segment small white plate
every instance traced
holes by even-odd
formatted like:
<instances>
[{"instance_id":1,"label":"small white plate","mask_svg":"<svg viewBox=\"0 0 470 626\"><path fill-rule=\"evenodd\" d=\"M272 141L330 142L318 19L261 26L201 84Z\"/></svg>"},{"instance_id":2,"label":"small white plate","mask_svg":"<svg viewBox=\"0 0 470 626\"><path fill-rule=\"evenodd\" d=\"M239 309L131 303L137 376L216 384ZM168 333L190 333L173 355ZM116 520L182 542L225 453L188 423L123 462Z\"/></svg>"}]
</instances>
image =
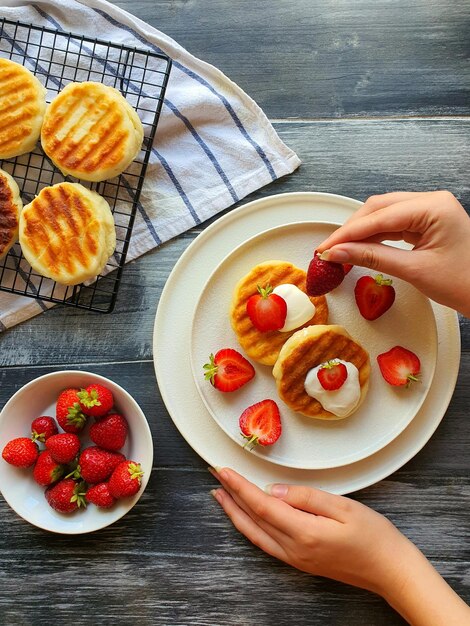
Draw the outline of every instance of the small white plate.
<instances>
[{"instance_id":1,"label":"small white plate","mask_svg":"<svg viewBox=\"0 0 470 626\"><path fill-rule=\"evenodd\" d=\"M31 381L17 391L6 404L0 414L0 451L12 439L30 435L32 421L37 417L44 415L55 417L55 406L58 395L65 389L72 387L84 388L95 382L102 384L110 389L114 398L115 409L127 418L129 426L129 433L124 448L120 451L128 459L140 463L144 472L141 487L138 493L131 497L118 500L110 509L102 509L89 503L86 508L66 515L52 509L47 502L44 493L46 489L35 482L32 475L32 468L18 468L8 464L0 456L0 486L3 497L16 513L30 523L45 530L63 534L81 534L98 530L115 522L126 514L136 503L144 491L152 470L153 456L153 446L151 433L146 419L138 404L127 391L109 379L89 372L69 370L63 370L44 375ZM82 448L94 444L87 436L89 424L79 436L82 442ZM90 418L88 422L95 421Z\"/></svg>"},{"instance_id":2,"label":"small white plate","mask_svg":"<svg viewBox=\"0 0 470 626\"><path fill-rule=\"evenodd\" d=\"M269 229L249 239L226 256L209 278L196 305L191 334L191 364L196 385L207 408L220 427L242 447L246 441L240 434L238 418L249 405L267 398L275 400L280 408L283 429L281 437L274 445L267 447L257 446L250 452L274 463L300 469L320 469L337 467L358 461L381 449L402 432L415 416L425 399L434 373L437 350L437 337L434 316L428 299L406 282L394 278L396 299L390 310L377 320L367 321L359 313L354 296L354 286L361 275L371 275L371 271L354 267L340 286L328 294L329 323L342 325L370 354L371 374L368 394L363 404L353 415L343 420L328 421L311 419L293 411L278 397L271 367L253 363L256 373L254 380L234 393L220 393L204 377L203 364L208 361L209 354L226 347L237 349L243 354L229 320L229 311L235 284L256 264L271 260L288 261L306 271L315 248L340 225L323 222L297 222ZM398 344L418 354L422 365L421 382L406 388L394 388L383 380L376 361L377 356Z\"/></svg>"},{"instance_id":3,"label":"small white plate","mask_svg":"<svg viewBox=\"0 0 470 626\"><path fill-rule=\"evenodd\" d=\"M247 204L226 214L208 227L192 242L173 268L160 298L154 326L153 347L155 369L160 392L173 422L189 445L211 466L230 466L260 487L272 482L285 482L316 487L339 495L362 489L387 477L408 462L428 441L444 416L454 391L460 365L460 334L457 314L448 308L432 303L438 334L438 351L435 375L425 402L407 428L384 448L360 461L340 467L320 470L302 470L274 464L246 451L225 434L212 417L201 399L193 378L189 355L191 342L191 320L201 292L213 271L231 249L270 227L286 224L286 220L297 221L315 220L342 223L362 205L360 201L334 194L307 192L299 192L269 196Z\"/></svg>"}]
</instances>

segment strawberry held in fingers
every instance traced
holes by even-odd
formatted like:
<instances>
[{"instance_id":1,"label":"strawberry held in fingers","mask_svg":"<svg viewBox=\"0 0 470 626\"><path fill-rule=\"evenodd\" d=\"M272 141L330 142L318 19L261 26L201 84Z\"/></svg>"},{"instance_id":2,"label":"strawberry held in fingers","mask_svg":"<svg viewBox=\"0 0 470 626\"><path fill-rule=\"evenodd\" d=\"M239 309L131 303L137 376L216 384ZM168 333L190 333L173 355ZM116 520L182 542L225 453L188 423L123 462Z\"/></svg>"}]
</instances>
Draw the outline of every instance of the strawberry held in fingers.
<instances>
[{"instance_id":1,"label":"strawberry held in fingers","mask_svg":"<svg viewBox=\"0 0 470 626\"><path fill-rule=\"evenodd\" d=\"M39 450L37 444L27 437L20 437L9 441L5 446L2 452L2 458L11 465L24 468L31 467L36 461L39 454Z\"/></svg>"},{"instance_id":2,"label":"strawberry held in fingers","mask_svg":"<svg viewBox=\"0 0 470 626\"><path fill-rule=\"evenodd\" d=\"M110 508L114 504L116 500L110 493L109 489L109 485L106 481L98 484L91 486L86 493L86 500L94 504L99 507L104 508Z\"/></svg>"},{"instance_id":3,"label":"strawberry held in fingers","mask_svg":"<svg viewBox=\"0 0 470 626\"><path fill-rule=\"evenodd\" d=\"M48 488L45 492L46 499L51 507L57 511L63 513L71 513L82 507L86 507L85 495L86 491L86 485L82 482L77 482L70 478L65 478L55 485Z\"/></svg>"},{"instance_id":4,"label":"strawberry held in fingers","mask_svg":"<svg viewBox=\"0 0 470 626\"><path fill-rule=\"evenodd\" d=\"M81 409L78 396L80 390L76 388L71 388L63 391L59 396L56 405L56 417L59 424L64 431L74 433L80 432L83 428L86 422L86 418Z\"/></svg>"},{"instance_id":5,"label":"strawberry held in fingers","mask_svg":"<svg viewBox=\"0 0 470 626\"><path fill-rule=\"evenodd\" d=\"M128 432L128 424L125 418L121 414L113 413L102 418L90 427L90 438L95 444L107 450L116 451L122 448L125 444Z\"/></svg>"},{"instance_id":6,"label":"strawberry held in fingers","mask_svg":"<svg viewBox=\"0 0 470 626\"><path fill-rule=\"evenodd\" d=\"M240 388L251 380L255 375L255 370L249 361L234 349L226 348L218 351L215 355L211 354L209 363L206 363L203 367L205 371L205 379L210 381L213 386L220 391L225 392L231 392Z\"/></svg>"},{"instance_id":7,"label":"strawberry held in fingers","mask_svg":"<svg viewBox=\"0 0 470 626\"><path fill-rule=\"evenodd\" d=\"M46 447L49 451L53 459L59 463L69 463L73 461L77 455L80 449L80 440L76 434L72 433L62 433L49 437L46 441Z\"/></svg>"},{"instance_id":8,"label":"strawberry held in fingers","mask_svg":"<svg viewBox=\"0 0 470 626\"><path fill-rule=\"evenodd\" d=\"M389 384L396 386L404 386L409 387L412 382L418 381L421 367L420 360L416 354L405 348L400 346L396 346L390 350L377 356L377 360L383 377Z\"/></svg>"},{"instance_id":9,"label":"strawberry held in fingers","mask_svg":"<svg viewBox=\"0 0 470 626\"><path fill-rule=\"evenodd\" d=\"M239 419L239 424L242 434L247 440L244 447L248 446L252 447L258 444L265 446L274 444L280 437L282 430L279 409L276 403L270 399L266 399L245 409Z\"/></svg>"},{"instance_id":10,"label":"strawberry held in fingers","mask_svg":"<svg viewBox=\"0 0 470 626\"><path fill-rule=\"evenodd\" d=\"M58 433L58 429L56 421L52 417L46 416L42 416L33 420L31 427L31 432L33 441L39 441L43 443L50 437Z\"/></svg>"},{"instance_id":11,"label":"strawberry held in fingers","mask_svg":"<svg viewBox=\"0 0 470 626\"><path fill-rule=\"evenodd\" d=\"M110 390L104 386L96 383L91 385L77 393L81 409L84 414L90 416L97 418L102 417L108 413L112 409L114 401L113 396Z\"/></svg>"},{"instance_id":12,"label":"strawberry held in fingers","mask_svg":"<svg viewBox=\"0 0 470 626\"><path fill-rule=\"evenodd\" d=\"M319 296L330 292L341 284L345 275L345 269L343 264L322 260L320 255L315 251L313 259L310 262L307 272L306 292L310 296Z\"/></svg>"},{"instance_id":13,"label":"strawberry held in fingers","mask_svg":"<svg viewBox=\"0 0 470 626\"><path fill-rule=\"evenodd\" d=\"M46 450L40 453L33 471L33 479L40 485L45 486L50 485L58 480L64 474L64 467L52 458L50 451Z\"/></svg>"},{"instance_id":14,"label":"strawberry held in fingers","mask_svg":"<svg viewBox=\"0 0 470 626\"><path fill-rule=\"evenodd\" d=\"M141 484L141 480L144 473L140 464L126 460L118 465L114 470L109 481L109 490L111 495L116 499L133 495L139 491Z\"/></svg>"},{"instance_id":15,"label":"strawberry held in fingers","mask_svg":"<svg viewBox=\"0 0 470 626\"><path fill-rule=\"evenodd\" d=\"M347 369L345 365L336 360L331 360L321 365L317 373L317 377L322 387L328 391L334 391L340 389L346 380L348 375Z\"/></svg>"},{"instance_id":16,"label":"strawberry held in fingers","mask_svg":"<svg viewBox=\"0 0 470 626\"><path fill-rule=\"evenodd\" d=\"M274 293L272 286L268 284L264 289L258 285L258 293L253 295L247 300L246 309L248 315L255 328L261 332L266 332L280 330L285 324L287 313L287 305L285 300L280 296Z\"/></svg>"},{"instance_id":17,"label":"strawberry held in fingers","mask_svg":"<svg viewBox=\"0 0 470 626\"><path fill-rule=\"evenodd\" d=\"M363 276L357 281L354 292L357 305L362 316L369 321L375 320L385 313L393 305L395 298L395 290L392 284L392 280L384 278L383 274L379 274L374 277L370 276Z\"/></svg>"}]
</instances>

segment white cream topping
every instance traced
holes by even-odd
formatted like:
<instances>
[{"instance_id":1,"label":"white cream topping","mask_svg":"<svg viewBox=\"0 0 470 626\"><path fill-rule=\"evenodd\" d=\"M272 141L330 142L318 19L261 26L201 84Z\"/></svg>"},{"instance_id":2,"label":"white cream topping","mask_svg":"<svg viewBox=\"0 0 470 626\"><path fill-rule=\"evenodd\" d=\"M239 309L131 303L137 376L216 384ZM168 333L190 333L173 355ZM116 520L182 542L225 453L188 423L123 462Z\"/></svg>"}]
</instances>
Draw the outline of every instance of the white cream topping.
<instances>
[{"instance_id":1,"label":"white cream topping","mask_svg":"<svg viewBox=\"0 0 470 626\"><path fill-rule=\"evenodd\" d=\"M279 332L287 332L295 329L301 326L311 319L315 314L315 306L310 300L306 293L305 293L296 286L292 284L281 284L273 289L273 293L279 296L285 300L287 305L287 315L284 325Z\"/></svg>"},{"instance_id":2,"label":"white cream topping","mask_svg":"<svg viewBox=\"0 0 470 626\"><path fill-rule=\"evenodd\" d=\"M339 417L344 417L351 413L357 405L360 399L361 393L358 370L354 364L338 359L333 359L344 364L347 370L347 377L343 385L338 389L333 391L329 391L323 388L318 378L317 374L321 366L321 364L309 370L306 376L304 387L307 394L320 402L324 409Z\"/></svg>"}]
</instances>

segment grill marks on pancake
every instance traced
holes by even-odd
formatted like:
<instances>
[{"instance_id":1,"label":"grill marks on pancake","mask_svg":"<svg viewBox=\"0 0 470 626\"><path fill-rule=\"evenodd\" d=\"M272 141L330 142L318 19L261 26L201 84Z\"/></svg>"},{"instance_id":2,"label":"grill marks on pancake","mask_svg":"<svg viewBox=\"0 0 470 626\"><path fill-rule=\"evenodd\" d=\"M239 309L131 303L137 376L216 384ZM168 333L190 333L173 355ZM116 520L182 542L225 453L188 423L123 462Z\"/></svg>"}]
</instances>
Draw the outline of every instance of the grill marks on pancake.
<instances>
[{"instance_id":1,"label":"grill marks on pancake","mask_svg":"<svg viewBox=\"0 0 470 626\"><path fill-rule=\"evenodd\" d=\"M326 324L328 317L328 306L324 296L310 298L316 309L315 316L304 325L292 331L286 332L272 331L264 333L259 332L253 325L246 311L246 304L249 297L257 293L257 286L265 287L269 283L273 288L284 283L293 284L305 292L306 288L306 275L304 271L288 263L279 263L275 264L262 264L254 268L237 287L236 300L233 307L231 317L232 326L237 334L240 344L250 357L267 365L273 365L276 360L280 350L287 339L295 332L301 328L313 324Z\"/></svg>"},{"instance_id":2,"label":"grill marks on pancake","mask_svg":"<svg viewBox=\"0 0 470 626\"><path fill-rule=\"evenodd\" d=\"M103 97L97 100L86 95L79 84L75 89L52 103L45 122L42 133L46 151L61 168L68 170L80 170L88 172L92 172L100 168L106 169L120 161L125 153L129 135L127 128L123 128L123 114L122 109L114 99ZM80 126L93 115L98 116L85 134L77 140L75 134L80 132Z\"/></svg>"},{"instance_id":3,"label":"grill marks on pancake","mask_svg":"<svg viewBox=\"0 0 470 626\"><path fill-rule=\"evenodd\" d=\"M15 233L18 227L18 222L17 207L13 200L13 195L8 182L5 177L0 174L0 257L10 244Z\"/></svg>"},{"instance_id":4,"label":"grill marks on pancake","mask_svg":"<svg viewBox=\"0 0 470 626\"><path fill-rule=\"evenodd\" d=\"M332 331L327 331L321 335L303 340L301 344L294 348L283 362L281 379L278 383L278 390L281 398L285 400L293 410L313 414L325 413L325 410L319 402L307 394L304 387L305 378L309 370L326 361L337 358L353 363L359 371L359 383L362 388L367 381L370 371L369 359L366 351L350 338Z\"/></svg>"},{"instance_id":5,"label":"grill marks on pancake","mask_svg":"<svg viewBox=\"0 0 470 626\"><path fill-rule=\"evenodd\" d=\"M45 188L33 202L25 215L26 220L25 233L32 252L40 259L42 263L56 273L64 269L71 274L75 273L77 265L85 268L89 267L91 258L96 256L99 247L93 234L95 219L93 213L81 197L64 186L53 190Z\"/></svg>"},{"instance_id":6,"label":"grill marks on pancake","mask_svg":"<svg viewBox=\"0 0 470 626\"><path fill-rule=\"evenodd\" d=\"M22 68L2 63L0 58L0 152L6 154L16 149L33 130L33 124L40 111L35 87L29 77Z\"/></svg>"}]
</instances>

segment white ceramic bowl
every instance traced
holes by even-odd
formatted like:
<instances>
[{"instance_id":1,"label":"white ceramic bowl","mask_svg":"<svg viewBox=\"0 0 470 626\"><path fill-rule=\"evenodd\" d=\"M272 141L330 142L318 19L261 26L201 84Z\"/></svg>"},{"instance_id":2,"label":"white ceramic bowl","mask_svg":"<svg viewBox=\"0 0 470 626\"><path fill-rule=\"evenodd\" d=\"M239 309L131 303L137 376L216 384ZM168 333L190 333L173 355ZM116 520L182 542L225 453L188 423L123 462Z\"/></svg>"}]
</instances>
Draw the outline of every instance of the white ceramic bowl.
<instances>
[{"instance_id":1,"label":"white ceramic bowl","mask_svg":"<svg viewBox=\"0 0 470 626\"><path fill-rule=\"evenodd\" d=\"M55 403L60 392L69 387L85 387L94 382L98 382L108 387L113 394L116 410L126 417L129 424L129 433L125 446L120 452L129 459L140 463L144 472L141 488L135 496L119 500L109 509L102 509L89 503L85 510L79 510L69 514L61 514L50 507L44 496L45 488L37 484L32 477L32 468L23 469L14 467L6 462L0 457L0 489L3 496L12 509L25 520L40 528L61 534L78 534L96 531L113 523L126 514L135 504L143 493L151 473L153 458L153 446L151 433L145 416L135 400L121 387L109 379L89 372L67 370L47 374L33 380L18 390L6 404L0 414L0 451L10 439L30 435L31 423L35 418L44 415L49 415L55 418ZM88 427L94 421L92 417L80 437L82 441L82 449L89 445L96 445L88 438Z\"/></svg>"}]
</instances>

